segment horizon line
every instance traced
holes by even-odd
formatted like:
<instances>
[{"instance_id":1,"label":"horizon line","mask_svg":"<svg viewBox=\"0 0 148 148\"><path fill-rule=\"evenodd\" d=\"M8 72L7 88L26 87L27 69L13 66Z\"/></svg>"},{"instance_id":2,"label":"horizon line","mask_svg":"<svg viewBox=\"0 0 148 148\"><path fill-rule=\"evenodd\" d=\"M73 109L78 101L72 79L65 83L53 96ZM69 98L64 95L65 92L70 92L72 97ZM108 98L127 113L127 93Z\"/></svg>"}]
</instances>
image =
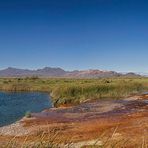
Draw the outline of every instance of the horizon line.
<instances>
[{"instance_id":1,"label":"horizon line","mask_svg":"<svg viewBox=\"0 0 148 148\"><path fill-rule=\"evenodd\" d=\"M35 67L37 68L27 68L23 67L25 68L14 66L15 67L11 66L7 66L9 67L0 68L0 72L2 70L10 69L9 68L15 69L26 70L37 70L47 68L59 68L65 71L82 71L93 70L108 71L112 71L120 73L130 73L131 72L139 74L138 73L140 74L141 73L145 74L144 73L148 74L148 72L141 72L129 70L125 71L116 70L112 70L108 69L109 70L104 69L94 68L90 68L86 69L88 68L82 69L78 68L80 69L72 69L70 70L69 68L69 70L59 66L54 66L56 67L52 66L42 66L41 68L37 67L39 68Z\"/></svg>"}]
</instances>

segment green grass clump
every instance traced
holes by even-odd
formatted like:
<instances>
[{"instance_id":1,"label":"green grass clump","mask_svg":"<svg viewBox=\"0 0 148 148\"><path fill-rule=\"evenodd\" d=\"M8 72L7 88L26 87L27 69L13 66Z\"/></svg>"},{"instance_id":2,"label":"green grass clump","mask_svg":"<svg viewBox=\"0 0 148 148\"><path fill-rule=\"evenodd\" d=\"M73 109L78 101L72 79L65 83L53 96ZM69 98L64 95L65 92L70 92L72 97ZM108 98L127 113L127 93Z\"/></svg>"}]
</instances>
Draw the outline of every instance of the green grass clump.
<instances>
[{"instance_id":1,"label":"green grass clump","mask_svg":"<svg viewBox=\"0 0 148 148\"><path fill-rule=\"evenodd\" d=\"M25 114L26 119L27 118L31 118L32 116L30 111L27 111Z\"/></svg>"}]
</instances>

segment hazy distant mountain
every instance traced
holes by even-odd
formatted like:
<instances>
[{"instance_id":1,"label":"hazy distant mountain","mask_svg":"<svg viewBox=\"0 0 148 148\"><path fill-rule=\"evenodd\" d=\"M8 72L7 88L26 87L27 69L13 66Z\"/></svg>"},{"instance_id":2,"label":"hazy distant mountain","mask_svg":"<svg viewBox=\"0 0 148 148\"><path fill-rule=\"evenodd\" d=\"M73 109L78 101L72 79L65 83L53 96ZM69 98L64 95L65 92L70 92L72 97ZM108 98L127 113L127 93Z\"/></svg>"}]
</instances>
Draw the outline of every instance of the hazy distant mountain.
<instances>
[{"instance_id":1,"label":"hazy distant mountain","mask_svg":"<svg viewBox=\"0 0 148 148\"><path fill-rule=\"evenodd\" d=\"M106 77L123 76L131 76L129 77L136 76L141 76L136 74L135 73L131 73L123 74L112 71L93 70L89 70L77 71L79 70L71 71L66 71L60 68L56 68L46 67L42 69L32 70L24 69L20 69L9 67L9 68L2 70L0 70L0 77L22 77L31 76L48 77L61 77L78 78L99 78Z\"/></svg>"},{"instance_id":2,"label":"hazy distant mountain","mask_svg":"<svg viewBox=\"0 0 148 148\"><path fill-rule=\"evenodd\" d=\"M67 77L75 77L84 78L82 77L86 78L84 77L90 78L105 77L109 77L118 76L122 75L118 73L113 71L108 71L94 70L84 70L82 71L74 71L67 73L66 74Z\"/></svg>"},{"instance_id":3,"label":"hazy distant mountain","mask_svg":"<svg viewBox=\"0 0 148 148\"><path fill-rule=\"evenodd\" d=\"M63 69L59 68L54 68L46 67L42 69L33 70L23 69L18 69L9 67L9 68L2 70L0 70L0 77L16 77L31 76L44 76L49 77L47 76L52 77L59 77L65 75L66 73Z\"/></svg>"},{"instance_id":4,"label":"hazy distant mountain","mask_svg":"<svg viewBox=\"0 0 148 148\"><path fill-rule=\"evenodd\" d=\"M15 76L15 77L19 76L23 76L24 75L25 76L30 75L34 72L32 70L18 69L9 67L9 68L2 70L0 70L0 76L3 77L10 77Z\"/></svg>"},{"instance_id":5,"label":"hazy distant mountain","mask_svg":"<svg viewBox=\"0 0 148 148\"><path fill-rule=\"evenodd\" d=\"M130 73L127 73L123 76L131 77L135 77L140 76L142 75L131 72L128 72Z\"/></svg>"},{"instance_id":6,"label":"hazy distant mountain","mask_svg":"<svg viewBox=\"0 0 148 148\"><path fill-rule=\"evenodd\" d=\"M50 76L54 77L58 77L62 76L66 74L66 71L62 70L64 69L59 68L55 68L45 67L46 68L36 70L35 72L34 70L34 75L43 76L49 76L52 77Z\"/></svg>"}]
</instances>

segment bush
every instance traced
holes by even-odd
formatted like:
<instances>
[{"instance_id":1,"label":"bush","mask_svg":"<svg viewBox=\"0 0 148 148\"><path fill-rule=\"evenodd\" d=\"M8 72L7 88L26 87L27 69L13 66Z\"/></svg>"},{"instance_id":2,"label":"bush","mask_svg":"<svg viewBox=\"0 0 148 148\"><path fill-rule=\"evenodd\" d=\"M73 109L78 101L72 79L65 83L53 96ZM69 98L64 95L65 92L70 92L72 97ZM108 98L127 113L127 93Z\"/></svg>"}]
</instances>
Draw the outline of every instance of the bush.
<instances>
[{"instance_id":1,"label":"bush","mask_svg":"<svg viewBox=\"0 0 148 148\"><path fill-rule=\"evenodd\" d=\"M27 118L31 118L32 116L30 111L27 111L25 114L26 119Z\"/></svg>"}]
</instances>

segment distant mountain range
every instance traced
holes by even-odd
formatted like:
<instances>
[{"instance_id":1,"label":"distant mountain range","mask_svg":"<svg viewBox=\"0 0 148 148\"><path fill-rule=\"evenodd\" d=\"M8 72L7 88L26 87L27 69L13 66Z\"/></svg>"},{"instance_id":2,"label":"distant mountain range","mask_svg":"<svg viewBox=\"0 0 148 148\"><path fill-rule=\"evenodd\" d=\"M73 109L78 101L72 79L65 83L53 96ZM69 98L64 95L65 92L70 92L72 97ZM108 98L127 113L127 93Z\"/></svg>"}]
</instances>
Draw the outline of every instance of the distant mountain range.
<instances>
[{"instance_id":1,"label":"distant mountain range","mask_svg":"<svg viewBox=\"0 0 148 148\"><path fill-rule=\"evenodd\" d=\"M128 73L124 74L115 72L116 71L112 71L94 70L87 70L77 71L79 70L71 71L66 71L60 68L56 68L46 67L42 69L32 70L24 69L20 69L9 67L9 68L2 70L0 70L0 77L27 77L31 76L46 77L60 77L77 78L94 78L111 77L116 77L123 76L136 77L141 75L133 73Z\"/></svg>"}]
</instances>

